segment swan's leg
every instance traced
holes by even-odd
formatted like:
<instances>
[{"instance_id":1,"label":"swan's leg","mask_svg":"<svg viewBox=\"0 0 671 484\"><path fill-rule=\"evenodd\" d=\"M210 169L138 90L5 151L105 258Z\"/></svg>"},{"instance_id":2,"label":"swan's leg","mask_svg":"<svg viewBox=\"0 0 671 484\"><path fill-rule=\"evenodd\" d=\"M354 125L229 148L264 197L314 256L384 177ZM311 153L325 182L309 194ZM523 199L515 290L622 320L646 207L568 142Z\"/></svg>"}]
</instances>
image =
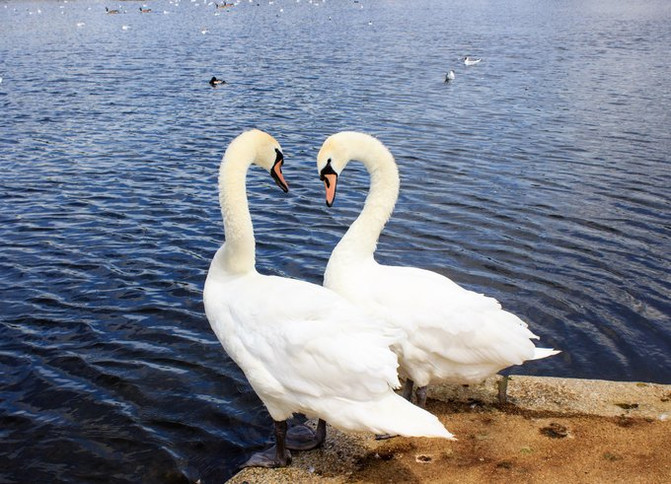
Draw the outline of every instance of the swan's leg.
<instances>
[{"instance_id":1,"label":"swan's leg","mask_svg":"<svg viewBox=\"0 0 671 484\"><path fill-rule=\"evenodd\" d=\"M504 404L507 403L507 388L509 379L508 375L503 375L501 379L497 382L498 390L498 399L500 404Z\"/></svg>"},{"instance_id":2,"label":"swan's leg","mask_svg":"<svg viewBox=\"0 0 671 484\"><path fill-rule=\"evenodd\" d=\"M417 404L420 408L425 409L426 405L427 393L427 386L425 385L426 386L418 387L416 391L417 403Z\"/></svg>"},{"instance_id":3,"label":"swan's leg","mask_svg":"<svg viewBox=\"0 0 671 484\"><path fill-rule=\"evenodd\" d=\"M414 381L408 378L405 382L403 390L402 395L406 400L411 401L414 384Z\"/></svg>"},{"instance_id":4,"label":"swan's leg","mask_svg":"<svg viewBox=\"0 0 671 484\"><path fill-rule=\"evenodd\" d=\"M287 421L283 421L281 422L275 422L275 427L276 451L277 460L284 466L288 465L291 461L291 455L289 451L286 447Z\"/></svg>"},{"instance_id":5,"label":"swan's leg","mask_svg":"<svg viewBox=\"0 0 671 484\"><path fill-rule=\"evenodd\" d=\"M286 446L287 422L283 421L279 422L275 420L274 425L274 429L276 444L268 449L264 451L255 454L240 467L265 467L269 468L284 467L291 463L291 455Z\"/></svg>"},{"instance_id":6,"label":"swan's leg","mask_svg":"<svg viewBox=\"0 0 671 484\"><path fill-rule=\"evenodd\" d=\"M291 450L303 451L310 450L320 447L324 443L326 435L326 422L319 418L316 431L314 431L305 425L301 424L295 425L289 429L287 433L286 444L287 448Z\"/></svg>"}]
</instances>

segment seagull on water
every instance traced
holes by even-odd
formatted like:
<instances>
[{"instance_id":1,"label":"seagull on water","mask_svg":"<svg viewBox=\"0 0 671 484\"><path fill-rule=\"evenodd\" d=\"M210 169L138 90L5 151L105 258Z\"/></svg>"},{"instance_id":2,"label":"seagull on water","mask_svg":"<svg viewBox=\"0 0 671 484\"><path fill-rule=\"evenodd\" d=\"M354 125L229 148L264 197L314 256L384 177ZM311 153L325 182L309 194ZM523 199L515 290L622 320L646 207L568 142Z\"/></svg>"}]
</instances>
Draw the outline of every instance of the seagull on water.
<instances>
[{"instance_id":1,"label":"seagull on water","mask_svg":"<svg viewBox=\"0 0 671 484\"><path fill-rule=\"evenodd\" d=\"M469 66L477 64L483 59L479 58L474 58L469 56L465 56L463 59L465 65Z\"/></svg>"}]
</instances>

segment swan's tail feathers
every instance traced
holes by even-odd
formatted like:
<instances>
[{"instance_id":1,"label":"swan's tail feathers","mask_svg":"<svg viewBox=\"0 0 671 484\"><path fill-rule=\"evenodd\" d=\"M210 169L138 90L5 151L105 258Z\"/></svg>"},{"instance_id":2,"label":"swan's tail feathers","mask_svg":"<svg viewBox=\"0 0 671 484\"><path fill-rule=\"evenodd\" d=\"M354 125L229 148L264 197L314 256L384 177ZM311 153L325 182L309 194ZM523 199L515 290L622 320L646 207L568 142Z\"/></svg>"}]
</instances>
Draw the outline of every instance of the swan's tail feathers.
<instances>
[{"instance_id":1,"label":"swan's tail feathers","mask_svg":"<svg viewBox=\"0 0 671 484\"><path fill-rule=\"evenodd\" d=\"M444 438L452 440L456 440L452 433L449 432L436 416L421 408L411 403L399 395L393 394L386 398L384 404L380 406L380 414L385 417L392 424L383 433L400 435L410 437L429 437Z\"/></svg>"},{"instance_id":2,"label":"swan's tail feathers","mask_svg":"<svg viewBox=\"0 0 671 484\"><path fill-rule=\"evenodd\" d=\"M539 347L535 348L533 357L530 359L535 360L540 359L555 355L561 352L560 350L550 349L552 348L537 348Z\"/></svg>"},{"instance_id":3,"label":"swan's tail feathers","mask_svg":"<svg viewBox=\"0 0 671 484\"><path fill-rule=\"evenodd\" d=\"M423 409L409 402L393 392L377 400L364 403L359 402L355 407L348 410L342 408L343 412L339 417L329 419L329 423L344 430L352 430L356 431L365 430L379 434L399 435L409 437L432 437L456 440L452 434L447 430L437 417Z\"/></svg>"}]
</instances>

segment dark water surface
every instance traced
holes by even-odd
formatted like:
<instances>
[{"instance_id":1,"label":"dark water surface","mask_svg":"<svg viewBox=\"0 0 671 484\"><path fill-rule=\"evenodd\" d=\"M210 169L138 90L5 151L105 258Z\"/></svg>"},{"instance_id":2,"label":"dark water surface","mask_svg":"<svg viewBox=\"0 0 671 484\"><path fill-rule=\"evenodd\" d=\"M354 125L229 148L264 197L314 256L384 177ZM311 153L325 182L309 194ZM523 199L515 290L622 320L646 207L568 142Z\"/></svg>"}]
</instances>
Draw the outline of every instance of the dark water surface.
<instances>
[{"instance_id":1,"label":"dark water surface","mask_svg":"<svg viewBox=\"0 0 671 484\"><path fill-rule=\"evenodd\" d=\"M671 3L664 1L389 1L247 1L225 12L200 1L148 1L152 14L140 14L138 2L2 1L0 5L0 482L222 482L270 433L269 418L237 367L225 355L204 317L201 292L209 261L223 237L216 188L217 167L228 142L245 128L258 127L276 136L284 148L290 193L283 196L266 174L254 169L248 180L261 271L319 282L330 251L360 208L368 186L362 165L351 165L342 181L337 207L326 209L314 162L324 137L344 128L377 134L396 156L402 175L402 195L378 249L380 261L431 268L474 290L488 293L527 321L545 344L564 350L562 355L513 369L517 373L671 383L670 287ZM479 66L466 68L458 59L467 54L485 58ZM229 84L213 90L206 82L214 74ZM105 15L104 6L128 10L122 15ZM453 84L442 83L448 69L457 72Z\"/></svg>"}]
</instances>

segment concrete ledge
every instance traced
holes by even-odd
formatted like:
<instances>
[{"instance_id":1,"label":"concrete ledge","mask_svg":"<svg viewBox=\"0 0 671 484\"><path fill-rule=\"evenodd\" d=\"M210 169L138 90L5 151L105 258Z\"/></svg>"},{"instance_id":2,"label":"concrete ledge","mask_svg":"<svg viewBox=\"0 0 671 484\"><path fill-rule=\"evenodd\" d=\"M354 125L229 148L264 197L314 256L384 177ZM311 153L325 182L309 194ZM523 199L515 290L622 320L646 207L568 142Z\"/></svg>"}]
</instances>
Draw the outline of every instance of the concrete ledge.
<instances>
[{"instance_id":1,"label":"concrete ledge","mask_svg":"<svg viewBox=\"0 0 671 484\"><path fill-rule=\"evenodd\" d=\"M459 439L456 443L432 439L414 439L398 438L378 442L371 434L345 434L329 427L324 448L308 452L294 453L292 466L282 469L246 468L227 482L233 484L294 483L392 482L503 482L513 478L527 482L553 482L568 478L576 482L603 482L629 478L626 471L637 472L635 482L655 482L659 476L671 476L671 449L671 440L671 385L645 383L520 376L509 377L507 405L498 405L498 375L481 384L467 387L448 385L435 386L429 389L429 410L436 414ZM637 464L628 461L628 445L636 446ZM570 467L559 467L553 460L570 458ZM649 450L642 448L649 439Z\"/></svg>"},{"instance_id":2,"label":"concrete ledge","mask_svg":"<svg viewBox=\"0 0 671 484\"><path fill-rule=\"evenodd\" d=\"M576 413L588 415L611 416L627 415L633 417L671 419L671 385L636 382L626 382L546 377L510 376L508 386L508 401L520 409L564 413ZM486 404L498 404L497 383L501 377L497 376L491 378L479 385L466 387L443 385L428 389L429 398L445 401L457 401L466 402L477 399Z\"/></svg>"}]
</instances>

